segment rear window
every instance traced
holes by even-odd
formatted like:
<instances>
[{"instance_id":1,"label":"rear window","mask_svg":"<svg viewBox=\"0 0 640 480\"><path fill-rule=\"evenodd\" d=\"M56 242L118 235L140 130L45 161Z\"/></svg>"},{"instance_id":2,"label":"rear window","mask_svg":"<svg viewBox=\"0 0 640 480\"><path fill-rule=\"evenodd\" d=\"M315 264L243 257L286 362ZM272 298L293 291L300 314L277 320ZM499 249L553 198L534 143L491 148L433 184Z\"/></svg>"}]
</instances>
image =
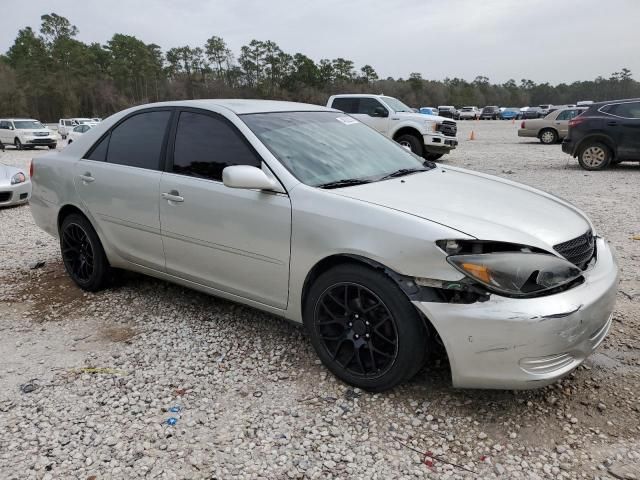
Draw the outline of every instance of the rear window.
<instances>
[{"instance_id":1,"label":"rear window","mask_svg":"<svg viewBox=\"0 0 640 480\"><path fill-rule=\"evenodd\" d=\"M128 118L112 130L107 155L107 162L141 168L158 170L160 166L160 156L167 127L171 115L171 111L151 111L137 114Z\"/></svg>"}]
</instances>

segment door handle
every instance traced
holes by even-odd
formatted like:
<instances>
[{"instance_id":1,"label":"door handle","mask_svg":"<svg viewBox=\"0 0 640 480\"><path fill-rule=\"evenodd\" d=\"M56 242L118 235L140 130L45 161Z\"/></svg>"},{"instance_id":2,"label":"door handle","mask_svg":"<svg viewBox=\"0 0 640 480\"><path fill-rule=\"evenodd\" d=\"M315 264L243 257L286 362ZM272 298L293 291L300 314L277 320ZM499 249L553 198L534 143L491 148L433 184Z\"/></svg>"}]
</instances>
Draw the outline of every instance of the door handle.
<instances>
[{"instance_id":1,"label":"door handle","mask_svg":"<svg viewBox=\"0 0 640 480\"><path fill-rule=\"evenodd\" d=\"M85 172L85 174L81 175L79 175L79 178L85 183L91 183L95 181L95 179L91 174L90 172Z\"/></svg>"},{"instance_id":2,"label":"door handle","mask_svg":"<svg viewBox=\"0 0 640 480\"><path fill-rule=\"evenodd\" d=\"M610 126L617 126L619 122L611 120L607 122L607 125Z\"/></svg>"},{"instance_id":3,"label":"door handle","mask_svg":"<svg viewBox=\"0 0 640 480\"><path fill-rule=\"evenodd\" d=\"M165 199L170 202L174 202L179 203L184 201L183 197L179 195L179 192L175 190L171 190L170 192L166 192L161 194L162 198Z\"/></svg>"}]
</instances>

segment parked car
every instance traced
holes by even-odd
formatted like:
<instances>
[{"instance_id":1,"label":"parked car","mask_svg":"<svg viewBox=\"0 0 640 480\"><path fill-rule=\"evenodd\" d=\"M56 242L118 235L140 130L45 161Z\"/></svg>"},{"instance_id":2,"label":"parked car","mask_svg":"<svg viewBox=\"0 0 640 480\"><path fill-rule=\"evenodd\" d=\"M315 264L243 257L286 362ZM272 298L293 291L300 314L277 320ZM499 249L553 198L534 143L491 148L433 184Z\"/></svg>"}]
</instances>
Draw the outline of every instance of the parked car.
<instances>
[{"instance_id":1,"label":"parked car","mask_svg":"<svg viewBox=\"0 0 640 480\"><path fill-rule=\"evenodd\" d=\"M560 109L554 111L543 118L526 120L523 120L518 131L518 137L529 137L538 138L542 144L554 144L566 137L568 130L570 120L584 112L585 108L577 108Z\"/></svg>"},{"instance_id":2,"label":"parked car","mask_svg":"<svg viewBox=\"0 0 640 480\"><path fill-rule=\"evenodd\" d=\"M474 106L465 106L467 107L462 107L459 112L459 119L463 120L467 119L478 119L480 114L480 112L478 108Z\"/></svg>"},{"instance_id":3,"label":"parked car","mask_svg":"<svg viewBox=\"0 0 640 480\"><path fill-rule=\"evenodd\" d=\"M587 216L570 203L528 186L455 167L436 166L412 154L349 115L324 107L287 102L240 100L196 100L137 106L109 117L61 152L34 158L32 211L36 224L60 240L64 267L77 286L91 292L106 286L112 267L134 270L241 303L304 323L320 359L339 379L361 388L379 392L412 378L428 360L427 354L436 344L445 346L455 387L475 388L532 388L547 385L573 371L602 342L610 329L618 280L616 261L608 243L597 235Z\"/></svg>"},{"instance_id":4,"label":"parked car","mask_svg":"<svg viewBox=\"0 0 640 480\"><path fill-rule=\"evenodd\" d=\"M570 121L567 135L562 145L562 151L577 159L581 167L587 170L602 170L611 164L615 164L624 161L640 161L640 98L625 100L620 100L590 104L585 112Z\"/></svg>"},{"instance_id":5,"label":"parked car","mask_svg":"<svg viewBox=\"0 0 640 480\"><path fill-rule=\"evenodd\" d=\"M87 132L97 124L95 123L87 123L85 124L81 124L75 127L69 132L68 137L67 143L70 144L74 141L78 139L79 137Z\"/></svg>"},{"instance_id":6,"label":"parked car","mask_svg":"<svg viewBox=\"0 0 640 480\"><path fill-rule=\"evenodd\" d=\"M521 109L520 114L520 118L523 119L533 119L540 118L543 116L539 107L525 107L526 109L527 110Z\"/></svg>"},{"instance_id":7,"label":"parked car","mask_svg":"<svg viewBox=\"0 0 640 480\"><path fill-rule=\"evenodd\" d=\"M57 137L55 133L43 125L38 120L23 118L11 118L7 119L0 119L0 141L5 145L13 145L17 150L27 149L32 149L38 146L45 146L51 149L55 149L57 144Z\"/></svg>"},{"instance_id":8,"label":"parked car","mask_svg":"<svg viewBox=\"0 0 640 480\"><path fill-rule=\"evenodd\" d=\"M449 118L454 119L457 113L456 107L452 106L439 106L438 109L438 115L445 118Z\"/></svg>"},{"instance_id":9,"label":"parked car","mask_svg":"<svg viewBox=\"0 0 640 480\"><path fill-rule=\"evenodd\" d=\"M554 106L551 104L542 104L544 105L539 105L538 108L540 109L540 113L541 117L543 117L547 115L552 111L554 110Z\"/></svg>"},{"instance_id":10,"label":"parked car","mask_svg":"<svg viewBox=\"0 0 640 480\"><path fill-rule=\"evenodd\" d=\"M396 141L416 154L430 160L436 160L457 147L458 142L457 137L457 122L437 115L426 119L424 114L414 113L410 108L396 98L381 95L359 94L342 94L331 96L328 101L327 106L347 113L386 136Z\"/></svg>"},{"instance_id":11,"label":"parked car","mask_svg":"<svg viewBox=\"0 0 640 480\"><path fill-rule=\"evenodd\" d=\"M58 132L62 139L66 139L68 135L71 131L75 127L81 124L94 123L99 123L90 118L69 118L67 119L60 119L58 125Z\"/></svg>"},{"instance_id":12,"label":"parked car","mask_svg":"<svg viewBox=\"0 0 640 480\"><path fill-rule=\"evenodd\" d=\"M499 107L497 106L485 106L482 110L479 116L480 120L494 120L498 119L499 115Z\"/></svg>"},{"instance_id":13,"label":"parked car","mask_svg":"<svg viewBox=\"0 0 640 480\"><path fill-rule=\"evenodd\" d=\"M20 168L0 163L0 207L14 206L28 202L31 195L32 187L29 177L24 170Z\"/></svg>"},{"instance_id":14,"label":"parked car","mask_svg":"<svg viewBox=\"0 0 640 480\"><path fill-rule=\"evenodd\" d=\"M507 120L516 119L516 118L520 112L520 108L508 107L502 110L501 111L499 117L502 120Z\"/></svg>"},{"instance_id":15,"label":"parked car","mask_svg":"<svg viewBox=\"0 0 640 480\"><path fill-rule=\"evenodd\" d=\"M419 109L419 113L429 115L438 116L438 109L437 109L433 107L422 107Z\"/></svg>"}]
</instances>

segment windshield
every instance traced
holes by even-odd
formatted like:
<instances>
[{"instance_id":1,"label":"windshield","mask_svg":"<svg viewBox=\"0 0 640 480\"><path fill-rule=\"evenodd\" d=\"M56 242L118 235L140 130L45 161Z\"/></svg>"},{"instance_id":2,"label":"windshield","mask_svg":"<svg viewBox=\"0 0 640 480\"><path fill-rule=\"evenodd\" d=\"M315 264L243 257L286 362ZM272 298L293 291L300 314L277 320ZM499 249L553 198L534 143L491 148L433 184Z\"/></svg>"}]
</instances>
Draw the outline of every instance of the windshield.
<instances>
[{"instance_id":1,"label":"windshield","mask_svg":"<svg viewBox=\"0 0 640 480\"><path fill-rule=\"evenodd\" d=\"M466 107L462 108L462 111L466 112L473 111L473 107Z\"/></svg>"},{"instance_id":2,"label":"windshield","mask_svg":"<svg viewBox=\"0 0 640 480\"><path fill-rule=\"evenodd\" d=\"M26 120L22 121L14 121L14 125L16 129L42 129L46 128L38 121L34 120Z\"/></svg>"},{"instance_id":3,"label":"windshield","mask_svg":"<svg viewBox=\"0 0 640 480\"><path fill-rule=\"evenodd\" d=\"M390 108L396 112L413 112L413 109L406 105L402 102L392 97L381 97L382 99Z\"/></svg>"},{"instance_id":4,"label":"windshield","mask_svg":"<svg viewBox=\"0 0 640 480\"><path fill-rule=\"evenodd\" d=\"M352 179L375 181L401 169L424 169L423 160L382 135L351 117L336 112L280 112L276 113L247 114L240 117L273 154L294 176L307 185L316 186Z\"/></svg>"}]
</instances>

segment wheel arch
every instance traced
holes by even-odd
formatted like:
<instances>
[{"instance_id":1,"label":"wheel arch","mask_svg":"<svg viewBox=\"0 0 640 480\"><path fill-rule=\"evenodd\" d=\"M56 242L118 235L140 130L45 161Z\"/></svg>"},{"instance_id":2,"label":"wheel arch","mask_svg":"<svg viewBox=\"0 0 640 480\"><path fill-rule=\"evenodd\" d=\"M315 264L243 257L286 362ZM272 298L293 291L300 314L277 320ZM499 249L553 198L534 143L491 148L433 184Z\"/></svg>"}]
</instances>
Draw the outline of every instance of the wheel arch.
<instances>
[{"instance_id":1,"label":"wheel arch","mask_svg":"<svg viewBox=\"0 0 640 480\"><path fill-rule=\"evenodd\" d=\"M89 217L78 207L72 204L66 204L58 211L57 222L57 228L59 232L65 218L70 215L75 213L81 215L87 219L95 229L93 223Z\"/></svg>"},{"instance_id":2,"label":"wheel arch","mask_svg":"<svg viewBox=\"0 0 640 480\"><path fill-rule=\"evenodd\" d=\"M560 138L559 131L555 128L550 126L547 126L540 128L538 132L537 137L540 138L544 131L551 131L555 132L556 136L559 138Z\"/></svg>"},{"instance_id":3,"label":"wheel arch","mask_svg":"<svg viewBox=\"0 0 640 480\"><path fill-rule=\"evenodd\" d=\"M615 143L612 138L604 133L600 132L595 132L597 133L590 134L581 139L579 143L576 146L574 152L574 157L578 156L585 145L591 142L601 142L609 148L612 153L613 160L617 157L617 151L615 145Z\"/></svg>"},{"instance_id":4,"label":"wheel arch","mask_svg":"<svg viewBox=\"0 0 640 480\"><path fill-rule=\"evenodd\" d=\"M442 298L436 289L425 287L419 287L414 283L413 278L397 273L392 269L372 259L360 255L344 253L346 254L334 254L324 258L319 261L310 269L305 278L302 289L300 307L302 316L304 310L308 293L315 280L325 272L334 267L344 264L354 264L363 266L381 272L395 283L405 295L410 302L414 300L419 296L422 301L442 301ZM436 332L435 328L429 319L427 318L419 311L421 317L425 323L425 327L432 332Z\"/></svg>"},{"instance_id":5,"label":"wheel arch","mask_svg":"<svg viewBox=\"0 0 640 480\"><path fill-rule=\"evenodd\" d=\"M409 125L405 125L396 130L391 138L395 141L401 136L407 134L414 136L419 139L423 144L424 142L423 134L415 127Z\"/></svg>"}]
</instances>

